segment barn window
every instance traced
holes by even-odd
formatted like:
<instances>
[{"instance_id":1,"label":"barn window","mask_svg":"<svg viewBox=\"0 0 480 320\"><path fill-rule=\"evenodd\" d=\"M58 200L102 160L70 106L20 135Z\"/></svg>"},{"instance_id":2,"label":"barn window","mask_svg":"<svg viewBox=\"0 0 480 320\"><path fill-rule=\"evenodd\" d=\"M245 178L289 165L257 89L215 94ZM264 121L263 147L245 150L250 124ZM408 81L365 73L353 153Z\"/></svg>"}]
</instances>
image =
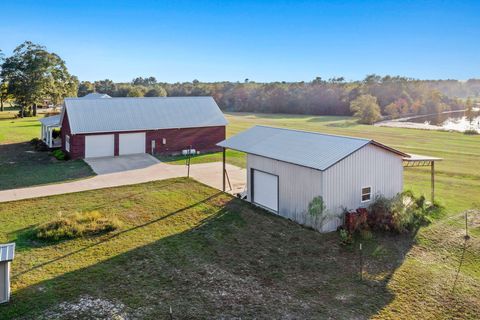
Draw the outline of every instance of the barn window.
<instances>
[{"instance_id":1,"label":"barn window","mask_svg":"<svg viewBox=\"0 0 480 320\"><path fill-rule=\"evenodd\" d=\"M165 145L167 143L166 138L163 138L162 140L162 144Z\"/></svg>"},{"instance_id":2,"label":"barn window","mask_svg":"<svg viewBox=\"0 0 480 320\"><path fill-rule=\"evenodd\" d=\"M371 187L363 187L362 190L361 196L362 202L366 202L371 200Z\"/></svg>"},{"instance_id":3,"label":"barn window","mask_svg":"<svg viewBox=\"0 0 480 320\"><path fill-rule=\"evenodd\" d=\"M70 137L71 136L67 135L65 137L65 150L68 152L70 152Z\"/></svg>"}]
</instances>

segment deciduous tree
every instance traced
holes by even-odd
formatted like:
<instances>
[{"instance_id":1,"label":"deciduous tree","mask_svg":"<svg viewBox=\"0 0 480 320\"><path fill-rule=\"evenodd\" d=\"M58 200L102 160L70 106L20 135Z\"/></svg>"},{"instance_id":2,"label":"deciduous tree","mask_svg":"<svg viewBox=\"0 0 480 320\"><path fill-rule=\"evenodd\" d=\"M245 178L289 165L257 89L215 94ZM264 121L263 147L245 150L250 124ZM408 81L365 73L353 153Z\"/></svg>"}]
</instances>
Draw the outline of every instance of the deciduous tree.
<instances>
[{"instance_id":1,"label":"deciduous tree","mask_svg":"<svg viewBox=\"0 0 480 320\"><path fill-rule=\"evenodd\" d=\"M377 98L371 95L362 95L358 97L350 103L350 108L354 116L359 118L359 122L365 124L372 124L381 119L380 107L377 102Z\"/></svg>"},{"instance_id":2,"label":"deciduous tree","mask_svg":"<svg viewBox=\"0 0 480 320\"><path fill-rule=\"evenodd\" d=\"M15 48L12 56L6 58L2 65L1 78L8 83L8 93L13 95L16 101L21 107L20 116L29 115L36 115L36 105L47 99L55 103L60 103L64 97L77 95L78 80L68 72L64 61L57 54L46 51L46 47L27 41Z\"/></svg>"}]
</instances>

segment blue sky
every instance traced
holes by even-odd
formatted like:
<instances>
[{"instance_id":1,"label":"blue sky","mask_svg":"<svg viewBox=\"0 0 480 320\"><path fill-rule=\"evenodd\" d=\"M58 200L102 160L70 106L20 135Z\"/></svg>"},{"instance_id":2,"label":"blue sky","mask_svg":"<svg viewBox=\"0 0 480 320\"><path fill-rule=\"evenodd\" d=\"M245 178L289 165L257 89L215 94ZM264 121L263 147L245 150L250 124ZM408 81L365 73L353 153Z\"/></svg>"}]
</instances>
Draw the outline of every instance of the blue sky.
<instances>
[{"instance_id":1,"label":"blue sky","mask_svg":"<svg viewBox=\"0 0 480 320\"><path fill-rule=\"evenodd\" d=\"M70 71L82 80L112 79L116 81L128 81L137 76L154 76L160 81L172 82L197 80L206 81L242 81L246 78L256 81L308 81L318 76L327 79L334 76L343 76L349 80L361 79L369 73L400 75L423 79L457 79L480 78L480 1L228 1L109 1L105 0L91 1L28 1L16 0L2 3L0 22L0 47L8 56L15 46L26 40L42 44L65 60Z\"/></svg>"}]
</instances>

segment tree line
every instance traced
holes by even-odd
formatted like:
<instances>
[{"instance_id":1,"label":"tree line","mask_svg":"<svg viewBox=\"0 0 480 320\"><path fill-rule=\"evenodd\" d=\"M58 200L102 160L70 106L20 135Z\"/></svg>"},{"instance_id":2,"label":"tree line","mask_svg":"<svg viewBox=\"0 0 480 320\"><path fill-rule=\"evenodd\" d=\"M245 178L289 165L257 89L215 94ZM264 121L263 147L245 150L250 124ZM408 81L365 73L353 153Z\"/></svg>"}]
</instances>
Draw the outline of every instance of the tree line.
<instances>
[{"instance_id":1,"label":"tree line","mask_svg":"<svg viewBox=\"0 0 480 320\"><path fill-rule=\"evenodd\" d=\"M108 79L91 82L81 81L69 73L64 61L56 54L50 52L43 46L27 41L16 48L10 57L0 57L2 61L0 74L1 86L0 96L3 108L3 101L11 100L21 107L21 116L35 114L37 105L48 103L60 105L65 97L82 96L92 92L105 93L113 97L203 96L212 96L224 111L326 115L357 115L366 123L375 122L383 116L394 118L409 115L437 113L442 111L464 109L465 101L456 97L480 97L480 80L472 79L465 82L453 80L420 80L397 76L367 75L362 81L347 81L342 77L327 79L319 77L307 82L280 82L260 83L246 79L241 82L202 82L195 80L190 82L174 83L159 82L155 77L138 77L127 83L117 83Z\"/></svg>"},{"instance_id":2,"label":"tree line","mask_svg":"<svg viewBox=\"0 0 480 320\"><path fill-rule=\"evenodd\" d=\"M325 80L319 77L309 82L283 82L261 83L254 82L247 79L243 82L202 82L195 80L191 82L175 83L159 83L154 77L133 79L131 83L115 83L109 79L92 82L80 82L78 95L82 96L92 92L106 93L114 97L137 96L212 96L224 111L270 113L306 114L321 115L344 115L361 114L363 110L372 114L373 121L377 121L382 115L393 118L410 115L437 113L449 110L465 109L465 102L458 98L451 98L432 87L431 82L401 77L369 75L361 81L346 82L342 77ZM363 97L352 105L353 100Z\"/></svg>"}]
</instances>

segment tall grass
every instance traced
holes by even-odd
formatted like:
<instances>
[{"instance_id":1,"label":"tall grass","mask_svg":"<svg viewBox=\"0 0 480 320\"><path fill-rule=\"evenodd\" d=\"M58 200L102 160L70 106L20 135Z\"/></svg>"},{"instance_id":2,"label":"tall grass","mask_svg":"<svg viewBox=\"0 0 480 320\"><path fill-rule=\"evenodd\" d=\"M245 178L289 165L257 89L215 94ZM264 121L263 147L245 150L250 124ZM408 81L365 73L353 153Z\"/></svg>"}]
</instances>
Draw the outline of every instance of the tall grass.
<instances>
[{"instance_id":1,"label":"tall grass","mask_svg":"<svg viewBox=\"0 0 480 320\"><path fill-rule=\"evenodd\" d=\"M59 213L58 217L37 227L35 233L37 238L43 240L55 241L80 237L95 235L113 231L121 227L121 222L116 218L106 217L98 211L90 211L86 212L78 212L65 216Z\"/></svg>"}]
</instances>

